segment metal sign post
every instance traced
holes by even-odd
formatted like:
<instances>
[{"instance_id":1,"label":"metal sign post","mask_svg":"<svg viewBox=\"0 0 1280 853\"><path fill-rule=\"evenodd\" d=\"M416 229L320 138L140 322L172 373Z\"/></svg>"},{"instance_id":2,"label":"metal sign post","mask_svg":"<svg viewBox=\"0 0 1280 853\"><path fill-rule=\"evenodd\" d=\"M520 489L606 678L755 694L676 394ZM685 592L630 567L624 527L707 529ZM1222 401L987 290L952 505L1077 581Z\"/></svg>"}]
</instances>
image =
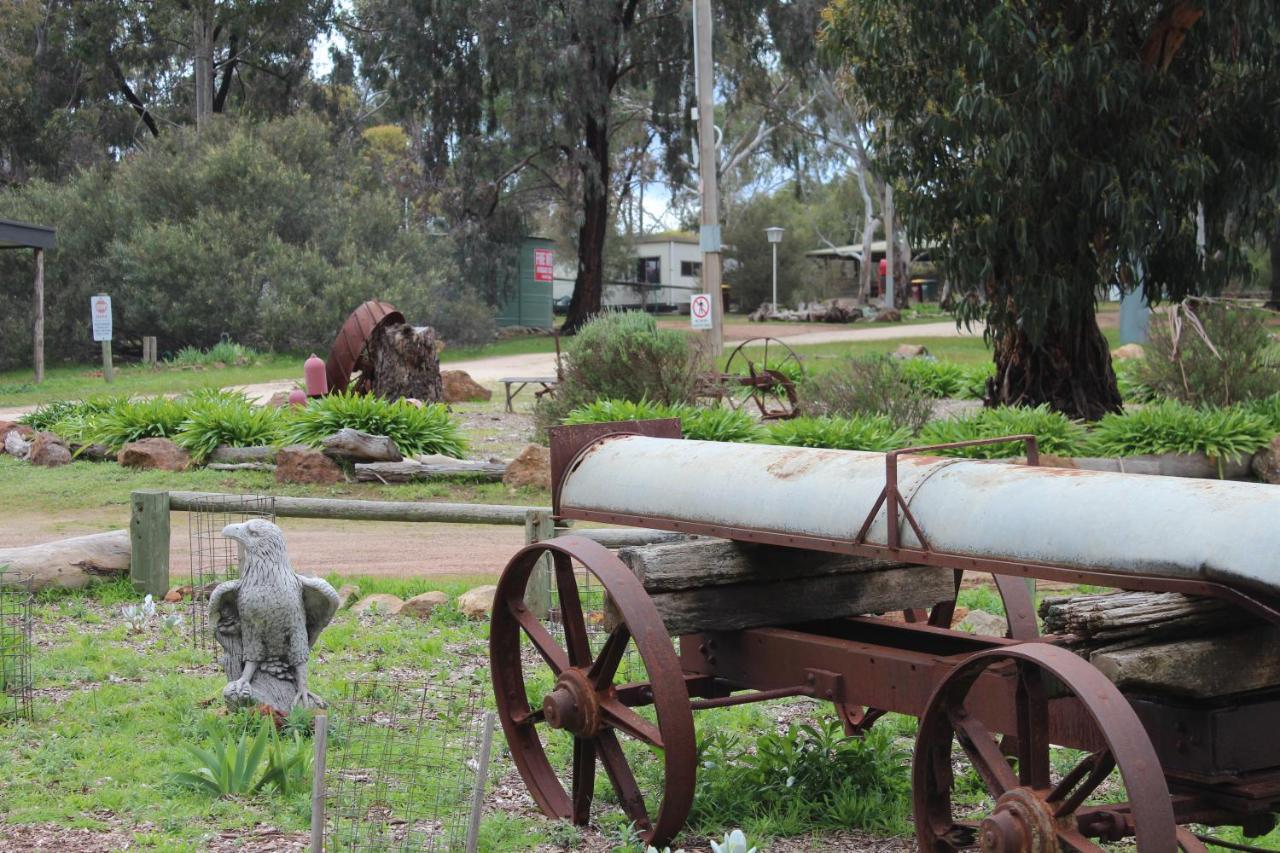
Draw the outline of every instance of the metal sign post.
<instances>
[{"instance_id":1,"label":"metal sign post","mask_svg":"<svg viewBox=\"0 0 1280 853\"><path fill-rule=\"evenodd\" d=\"M111 346L112 332L112 321L111 298L105 294L98 294L91 297L91 319L93 340L102 344L103 373L105 381L109 383L113 381L113 370Z\"/></svg>"},{"instance_id":2,"label":"metal sign post","mask_svg":"<svg viewBox=\"0 0 1280 853\"><path fill-rule=\"evenodd\" d=\"M712 54L712 16L710 0L694 0L694 47L697 106L701 208L700 248L704 255L702 270L703 293L711 298L710 324L705 340L709 355L720 355L723 350L722 306L715 305L721 301L721 242L714 114L714 72Z\"/></svg>"}]
</instances>

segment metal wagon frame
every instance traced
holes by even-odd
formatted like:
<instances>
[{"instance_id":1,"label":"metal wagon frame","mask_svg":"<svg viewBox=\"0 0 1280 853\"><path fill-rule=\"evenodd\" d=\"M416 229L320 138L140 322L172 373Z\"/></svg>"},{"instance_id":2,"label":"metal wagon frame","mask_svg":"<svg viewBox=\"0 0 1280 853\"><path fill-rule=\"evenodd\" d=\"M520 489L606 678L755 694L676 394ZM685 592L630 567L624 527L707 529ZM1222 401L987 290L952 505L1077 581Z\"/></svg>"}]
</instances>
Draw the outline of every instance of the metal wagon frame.
<instances>
[{"instance_id":1,"label":"metal wagon frame","mask_svg":"<svg viewBox=\"0 0 1280 853\"><path fill-rule=\"evenodd\" d=\"M1279 603L1212 581L1130 575L1036 562L979 558L934 549L899 488L899 459L943 449L1011 441L1024 442L1028 464L1039 463L1035 437L1025 435L900 450L885 454L885 484L856 537L844 540L561 506L562 485L596 444L619 435L680 438L678 421L654 421L561 428L552 433L553 506L557 517L672 531L952 569L957 594L964 571L992 573L1005 604L1009 628L1007 637L979 636L950 629L955 598L929 611L907 611L902 622L871 616L681 635L678 657L661 618L640 582L617 557L596 543L572 536L529 546L515 556L499 580L491 631L492 674L498 711L516 764L538 805L549 815L585 823L592 802L596 762L602 763L624 810L650 844L664 844L678 833L690 811L696 768L692 711L797 696L831 701L851 734L863 730L888 710L920 718L913 768L913 811L921 850L1096 851L1101 843L1133 837L1141 853L1207 849L1183 824L1240 825L1251 835L1270 831L1280 808L1280 689L1210 701L1124 694L1087 661L1039 636L1027 578L1216 597L1280 625ZM981 821L957 818L951 800L953 742L959 744L996 804ZM563 649L526 607L523 594L536 567L549 555L565 621ZM575 562L600 581L616 614L616 623L598 654L592 655L575 578ZM619 733L661 751L664 775L661 805L651 814L620 745ZM523 634L556 678L539 709L530 706L519 654ZM540 726L574 734L570 791L561 783L543 748ZM889 511L887 544L868 543L867 532L885 504L898 509L920 547L904 545L898 512ZM619 662L633 644L649 675L645 682L614 684ZM1115 769L1128 793L1124 803L1085 804ZM1085 751L1071 771L1051 779L1050 744ZM632 709L653 706L656 725Z\"/></svg>"}]
</instances>

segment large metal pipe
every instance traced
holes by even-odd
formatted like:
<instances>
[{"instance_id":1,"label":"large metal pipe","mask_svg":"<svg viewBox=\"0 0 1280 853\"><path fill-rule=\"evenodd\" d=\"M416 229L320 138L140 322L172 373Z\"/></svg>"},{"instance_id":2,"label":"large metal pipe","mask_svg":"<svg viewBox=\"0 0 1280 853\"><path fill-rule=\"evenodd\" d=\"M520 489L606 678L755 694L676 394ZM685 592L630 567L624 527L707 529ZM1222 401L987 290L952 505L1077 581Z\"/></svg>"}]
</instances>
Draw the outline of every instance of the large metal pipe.
<instances>
[{"instance_id":1,"label":"large metal pipe","mask_svg":"<svg viewBox=\"0 0 1280 853\"><path fill-rule=\"evenodd\" d=\"M907 456L898 460L898 485L932 550L981 558L1027 562L1146 577L1211 581L1280 598L1280 489L1270 485L1024 466L998 462ZM680 440L628 435L607 437L589 446L569 467L559 484L560 515L611 513L852 543L885 484L886 456L875 453ZM887 545L887 510L882 508L867 532L866 543ZM902 546L922 547L908 524L902 523Z\"/></svg>"}]
</instances>

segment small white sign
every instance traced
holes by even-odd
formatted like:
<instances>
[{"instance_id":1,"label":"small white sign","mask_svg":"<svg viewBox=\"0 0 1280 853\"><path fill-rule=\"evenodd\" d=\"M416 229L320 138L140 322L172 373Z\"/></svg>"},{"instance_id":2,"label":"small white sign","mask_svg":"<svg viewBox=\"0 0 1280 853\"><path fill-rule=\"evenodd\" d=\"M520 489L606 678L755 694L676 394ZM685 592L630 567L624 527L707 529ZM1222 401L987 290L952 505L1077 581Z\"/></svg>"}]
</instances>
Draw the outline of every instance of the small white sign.
<instances>
[{"instance_id":1,"label":"small white sign","mask_svg":"<svg viewBox=\"0 0 1280 853\"><path fill-rule=\"evenodd\" d=\"M713 328L712 315L712 297L708 294L695 294L691 296L690 309L691 328L699 330L709 330Z\"/></svg>"},{"instance_id":2,"label":"small white sign","mask_svg":"<svg viewBox=\"0 0 1280 853\"><path fill-rule=\"evenodd\" d=\"M112 320L111 301L110 297L104 294L100 294L91 297L91 315L93 338L94 342L108 341L112 340Z\"/></svg>"}]
</instances>

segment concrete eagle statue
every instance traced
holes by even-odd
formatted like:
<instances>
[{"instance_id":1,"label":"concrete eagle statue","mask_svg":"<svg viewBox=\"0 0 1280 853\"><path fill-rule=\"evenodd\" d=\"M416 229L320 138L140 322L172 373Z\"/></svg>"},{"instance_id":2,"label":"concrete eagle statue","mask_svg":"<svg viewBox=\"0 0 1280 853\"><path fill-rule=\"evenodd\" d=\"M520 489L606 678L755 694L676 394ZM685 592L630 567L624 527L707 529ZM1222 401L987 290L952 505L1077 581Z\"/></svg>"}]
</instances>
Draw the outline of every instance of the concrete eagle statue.
<instances>
[{"instance_id":1,"label":"concrete eagle statue","mask_svg":"<svg viewBox=\"0 0 1280 853\"><path fill-rule=\"evenodd\" d=\"M307 689L307 666L312 646L338 609L339 599L333 587L322 579L297 575L290 565L281 529L265 519L255 519L225 526L222 535L243 545L239 579L224 582L214 589L209 599L209 617L217 640L224 650L223 662L228 682L222 693L229 707L264 704L286 714L294 707L325 707L324 701Z\"/></svg>"}]
</instances>

